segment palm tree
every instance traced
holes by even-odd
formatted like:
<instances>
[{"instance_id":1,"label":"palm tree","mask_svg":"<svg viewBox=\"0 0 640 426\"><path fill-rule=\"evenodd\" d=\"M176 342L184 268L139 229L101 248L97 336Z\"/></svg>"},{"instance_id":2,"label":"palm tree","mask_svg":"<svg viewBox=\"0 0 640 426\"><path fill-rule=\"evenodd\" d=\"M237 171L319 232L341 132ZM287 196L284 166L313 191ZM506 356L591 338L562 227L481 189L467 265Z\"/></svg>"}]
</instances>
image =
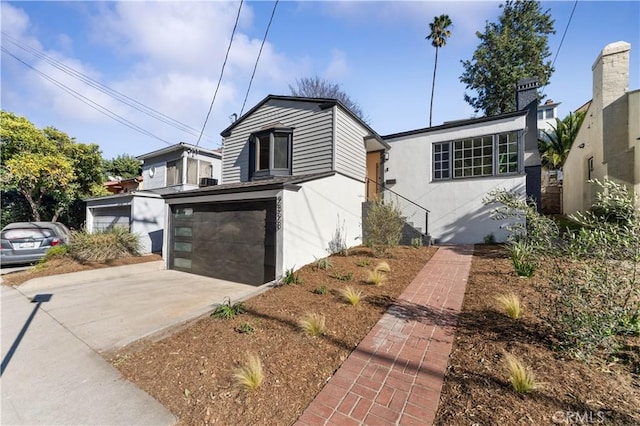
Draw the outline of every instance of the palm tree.
<instances>
[{"instance_id":1,"label":"palm tree","mask_svg":"<svg viewBox=\"0 0 640 426\"><path fill-rule=\"evenodd\" d=\"M580 111L575 114L569 113L569 115L562 120L556 118L556 123L551 125L551 131L543 130L544 138L540 139L538 143L539 149L541 155L542 165L552 170L558 170L562 168L566 160L572 145L576 138L581 125L585 117L585 111Z\"/></svg>"},{"instance_id":2,"label":"palm tree","mask_svg":"<svg viewBox=\"0 0 640 426\"><path fill-rule=\"evenodd\" d=\"M435 82L438 58L438 50L445 45L447 40L451 36L451 32L447 29L452 25L452 22L448 15L442 13L442 15L435 17L433 22L429 24L430 28L430 34L425 38L431 41L432 46L435 47L435 58L430 105L429 125L431 128L432 122L432 112Z\"/></svg>"}]
</instances>

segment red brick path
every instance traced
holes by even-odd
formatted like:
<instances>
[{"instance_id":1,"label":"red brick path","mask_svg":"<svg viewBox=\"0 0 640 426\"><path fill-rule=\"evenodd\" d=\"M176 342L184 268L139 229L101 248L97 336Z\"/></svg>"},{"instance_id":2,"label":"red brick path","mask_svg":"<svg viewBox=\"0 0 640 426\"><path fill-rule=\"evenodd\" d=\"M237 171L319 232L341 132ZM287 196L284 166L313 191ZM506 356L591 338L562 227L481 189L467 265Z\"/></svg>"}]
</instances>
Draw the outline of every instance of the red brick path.
<instances>
[{"instance_id":1,"label":"red brick path","mask_svg":"<svg viewBox=\"0 0 640 426\"><path fill-rule=\"evenodd\" d=\"M452 343L457 317L462 305L473 252L473 246L449 246L440 248L413 280L398 299L343 364L297 421L296 426L337 425L429 425L434 421Z\"/></svg>"}]
</instances>

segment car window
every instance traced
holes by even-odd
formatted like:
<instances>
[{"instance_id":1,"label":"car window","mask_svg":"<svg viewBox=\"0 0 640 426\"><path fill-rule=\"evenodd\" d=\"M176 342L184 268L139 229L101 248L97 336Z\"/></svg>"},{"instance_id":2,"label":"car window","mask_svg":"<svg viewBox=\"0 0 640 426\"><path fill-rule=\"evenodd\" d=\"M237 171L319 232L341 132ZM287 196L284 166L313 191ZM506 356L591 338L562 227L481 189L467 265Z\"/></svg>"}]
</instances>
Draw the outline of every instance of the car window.
<instances>
[{"instance_id":1,"label":"car window","mask_svg":"<svg viewBox=\"0 0 640 426\"><path fill-rule=\"evenodd\" d=\"M18 228L16 229L12 229L6 230L2 232L2 238L7 240L28 239L42 239L54 236L53 231L48 229L22 229Z\"/></svg>"}]
</instances>

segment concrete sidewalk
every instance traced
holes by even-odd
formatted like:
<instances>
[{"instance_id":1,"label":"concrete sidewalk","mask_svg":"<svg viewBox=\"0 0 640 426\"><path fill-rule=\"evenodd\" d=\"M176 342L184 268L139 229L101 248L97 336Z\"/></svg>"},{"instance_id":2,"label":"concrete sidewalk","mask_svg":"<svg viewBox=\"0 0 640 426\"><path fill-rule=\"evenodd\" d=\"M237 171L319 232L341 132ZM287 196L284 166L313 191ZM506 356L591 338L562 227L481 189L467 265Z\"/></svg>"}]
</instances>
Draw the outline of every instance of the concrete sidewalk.
<instances>
[{"instance_id":1,"label":"concrete sidewalk","mask_svg":"<svg viewBox=\"0 0 640 426\"><path fill-rule=\"evenodd\" d=\"M117 370L111 366L97 353L44 311L40 309L36 311L21 340L16 341L37 306L15 289L0 285L2 312L2 356L4 369L1 380L2 408L0 414L0 423L4 425L31 425L42 424L75 425L173 425L176 420L172 414L147 394L122 378Z\"/></svg>"},{"instance_id":2,"label":"concrete sidewalk","mask_svg":"<svg viewBox=\"0 0 640 426\"><path fill-rule=\"evenodd\" d=\"M156 334L209 312L226 297L235 300L244 299L264 290L269 286L258 287L163 269L161 262L149 262L34 279L16 288L0 286L1 320L2 363L0 424L23 425L173 425L176 420L172 414L147 394L121 377L118 371L103 359L99 353L114 350L145 337ZM42 295L51 295L50 300L37 306L31 299L42 300Z\"/></svg>"},{"instance_id":3,"label":"concrete sidewalk","mask_svg":"<svg viewBox=\"0 0 640 426\"><path fill-rule=\"evenodd\" d=\"M351 354L297 421L296 426L337 425L429 425L434 422L453 340L457 317L462 305L473 252L473 246L450 246L440 248L371 331Z\"/></svg>"}]
</instances>

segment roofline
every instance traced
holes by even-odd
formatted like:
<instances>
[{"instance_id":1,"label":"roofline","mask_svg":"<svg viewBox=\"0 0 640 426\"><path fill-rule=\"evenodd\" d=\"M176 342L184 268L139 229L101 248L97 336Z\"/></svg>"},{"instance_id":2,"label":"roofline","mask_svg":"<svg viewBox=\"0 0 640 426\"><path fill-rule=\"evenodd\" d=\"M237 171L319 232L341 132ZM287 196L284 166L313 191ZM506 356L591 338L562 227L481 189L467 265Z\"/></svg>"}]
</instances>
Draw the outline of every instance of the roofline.
<instances>
[{"instance_id":1,"label":"roofline","mask_svg":"<svg viewBox=\"0 0 640 426\"><path fill-rule=\"evenodd\" d=\"M220 133L222 137L228 137L233 129L262 106L271 100L277 100L303 102L307 102L320 104L321 109L325 109L337 105L343 109L350 116L371 133L371 136L377 139L389 149L390 147L384 142L379 134L374 130L362 119L356 115L338 99L332 98L320 98L308 97L290 96L270 94L240 117L233 123Z\"/></svg>"},{"instance_id":2,"label":"roofline","mask_svg":"<svg viewBox=\"0 0 640 426\"><path fill-rule=\"evenodd\" d=\"M139 160L142 160L156 156L183 149L190 149L210 154L221 159L221 154L212 150L183 142L181 142L176 144L135 157Z\"/></svg>"},{"instance_id":3,"label":"roofline","mask_svg":"<svg viewBox=\"0 0 640 426\"><path fill-rule=\"evenodd\" d=\"M134 196L140 197L157 198L161 198L160 194L155 193L150 190L140 190L138 191L134 191L122 193L106 195L102 196L95 196L81 199L86 202L90 201L110 199L122 198Z\"/></svg>"},{"instance_id":4,"label":"roofline","mask_svg":"<svg viewBox=\"0 0 640 426\"><path fill-rule=\"evenodd\" d=\"M391 134L383 136L381 137L385 140L400 137L432 132L470 125L477 124L509 118L521 116L526 116L528 112L527 110L517 111L493 116L457 121L451 123L447 123L437 126L429 127Z\"/></svg>"}]
</instances>

